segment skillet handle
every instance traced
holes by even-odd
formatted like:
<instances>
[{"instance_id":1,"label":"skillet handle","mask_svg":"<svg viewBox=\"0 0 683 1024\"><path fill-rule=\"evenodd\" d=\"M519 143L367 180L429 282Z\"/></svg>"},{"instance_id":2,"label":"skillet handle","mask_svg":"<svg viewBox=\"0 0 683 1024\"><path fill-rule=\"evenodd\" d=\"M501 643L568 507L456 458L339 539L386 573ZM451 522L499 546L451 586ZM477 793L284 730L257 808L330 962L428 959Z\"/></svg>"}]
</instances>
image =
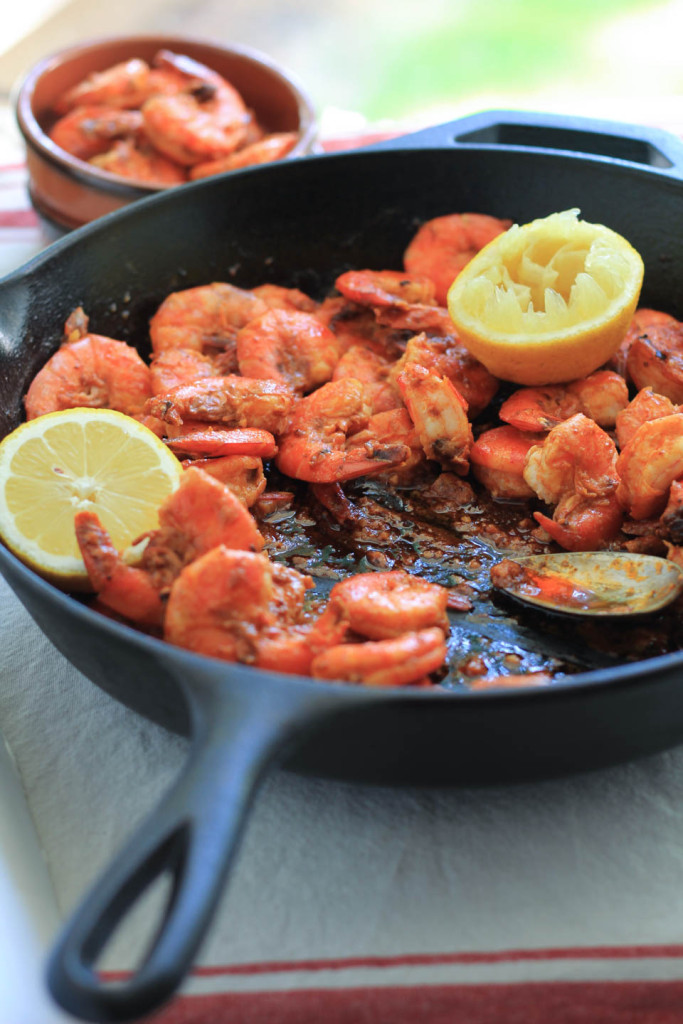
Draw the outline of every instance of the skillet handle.
<instances>
[{"instance_id":1,"label":"skillet handle","mask_svg":"<svg viewBox=\"0 0 683 1024\"><path fill-rule=\"evenodd\" d=\"M472 145L515 147L590 155L656 168L677 178L683 178L683 141L674 134L654 127L563 115L500 110L493 110L476 114L376 144L367 148L423 148Z\"/></svg>"},{"instance_id":2,"label":"skillet handle","mask_svg":"<svg viewBox=\"0 0 683 1024\"><path fill-rule=\"evenodd\" d=\"M330 708L330 700L312 695L308 687L300 695L287 688L281 694L269 686L230 687L230 701L215 681L193 677L190 699L194 741L184 770L151 817L140 826L105 875L97 881L65 929L48 964L48 987L59 1006L82 1019L93 1021L127 1021L148 1013L172 995L187 973L218 904L252 799L267 769L297 736ZM121 922L150 886L164 875L169 875L172 883L160 924L140 967L122 982L110 983L96 972L95 962Z\"/></svg>"}]
</instances>

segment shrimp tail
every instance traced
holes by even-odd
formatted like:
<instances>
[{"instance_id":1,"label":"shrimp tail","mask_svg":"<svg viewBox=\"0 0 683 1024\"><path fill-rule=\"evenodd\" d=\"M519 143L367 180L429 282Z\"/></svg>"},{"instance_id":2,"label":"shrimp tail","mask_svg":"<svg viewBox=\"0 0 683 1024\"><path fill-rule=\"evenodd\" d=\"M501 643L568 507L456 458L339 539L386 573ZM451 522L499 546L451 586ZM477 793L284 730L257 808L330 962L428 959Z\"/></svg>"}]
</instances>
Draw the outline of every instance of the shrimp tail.
<instances>
[{"instance_id":1,"label":"shrimp tail","mask_svg":"<svg viewBox=\"0 0 683 1024\"><path fill-rule=\"evenodd\" d=\"M77 541L92 585L101 602L119 615L145 625L159 625L163 622L164 605L159 592L153 585L147 573L122 561L106 530L95 513L85 510L76 513L74 520Z\"/></svg>"},{"instance_id":2,"label":"shrimp tail","mask_svg":"<svg viewBox=\"0 0 683 1024\"><path fill-rule=\"evenodd\" d=\"M605 499L575 510L558 520L551 519L539 512L534 512L534 518L553 540L565 550L577 552L602 549L614 539L620 530L623 519L623 511L614 494Z\"/></svg>"}]
</instances>

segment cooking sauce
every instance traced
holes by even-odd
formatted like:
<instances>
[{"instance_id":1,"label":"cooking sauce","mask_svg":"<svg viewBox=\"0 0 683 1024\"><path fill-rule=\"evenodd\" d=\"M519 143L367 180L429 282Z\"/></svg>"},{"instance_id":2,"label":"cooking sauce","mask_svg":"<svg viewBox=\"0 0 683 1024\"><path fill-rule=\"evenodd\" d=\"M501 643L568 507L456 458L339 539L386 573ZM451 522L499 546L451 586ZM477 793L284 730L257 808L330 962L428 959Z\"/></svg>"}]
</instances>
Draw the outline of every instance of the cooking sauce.
<instances>
[{"instance_id":1,"label":"cooking sauce","mask_svg":"<svg viewBox=\"0 0 683 1024\"><path fill-rule=\"evenodd\" d=\"M496 502L481 487L448 473L434 473L406 491L369 477L344 486L345 502L335 504L328 490L298 486L290 504L264 516L258 524L265 537L269 556L313 577L316 584L311 601L322 601L335 581L357 572L403 569L450 588L449 615L451 624L446 670L437 685L458 689L475 687L483 678L524 676L543 684L583 671L654 656L679 649L678 624L683 606L682 598L664 611L629 623L583 620L575 621L541 610L521 607L491 586L491 571L507 556L541 554L556 548L540 542L532 534L536 526L531 514L538 502ZM278 489L277 474L271 474L270 488ZM591 599L576 593L575 600Z\"/></svg>"}]
</instances>

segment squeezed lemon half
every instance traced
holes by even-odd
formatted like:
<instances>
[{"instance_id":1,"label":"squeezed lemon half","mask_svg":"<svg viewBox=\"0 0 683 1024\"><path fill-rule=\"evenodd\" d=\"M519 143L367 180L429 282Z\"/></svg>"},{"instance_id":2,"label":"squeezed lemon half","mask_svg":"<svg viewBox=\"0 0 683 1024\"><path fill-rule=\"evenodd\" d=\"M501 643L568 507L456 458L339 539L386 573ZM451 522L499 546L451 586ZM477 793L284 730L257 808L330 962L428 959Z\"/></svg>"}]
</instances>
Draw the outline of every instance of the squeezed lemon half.
<instances>
[{"instance_id":1,"label":"squeezed lemon half","mask_svg":"<svg viewBox=\"0 0 683 1024\"><path fill-rule=\"evenodd\" d=\"M0 536L10 550L39 574L59 586L71 589L87 589L88 579L75 536L73 515L80 509L94 509L120 551L141 534L158 526L158 506L177 486L183 471L180 463L153 432L127 415L112 410L78 408L51 413L24 423L0 442Z\"/></svg>"},{"instance_id":2,"label":"squeezed lemon half","mask_svg":"<svg viewBox=\"0 0 683 1024\"><path fill-rule=\"evenodd\" d=\"M460 340L496 377L529 386L564 382L588 375L606 362L618 348L625 335L638 302L644 273L642 258L624 237L603 225L580 221L577 208L543 217L521 226L515 225L485 246L463 269L448 290L448 310Z\"/></svg>"}]
</instances>

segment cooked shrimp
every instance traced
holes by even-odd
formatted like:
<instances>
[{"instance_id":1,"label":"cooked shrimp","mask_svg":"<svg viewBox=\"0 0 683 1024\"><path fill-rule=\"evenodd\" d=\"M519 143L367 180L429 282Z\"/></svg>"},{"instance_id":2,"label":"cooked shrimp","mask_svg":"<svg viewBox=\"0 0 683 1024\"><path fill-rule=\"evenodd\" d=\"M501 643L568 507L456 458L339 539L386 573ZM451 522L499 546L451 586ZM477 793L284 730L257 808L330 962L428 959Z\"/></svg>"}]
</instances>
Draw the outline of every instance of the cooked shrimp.
<instances>
[{"instance_id":1,"label":"cooked shrimp","mask_svg":"<svg viewBox=\"0 0 683 1024\"><path fill-rule=\"evenodd\" d=\"M666 505L660 521L674 545L683 545L683 479L672 480Z\"/></svg>"},{"instance_id":2,"label":"cooked shrimp","mask_svg":"<svg viewBox=\"0 0 683 1024\"><path fill-rule=\"evenodd\" d=\"M683 403L683 324L676 321L655 324L646 328L645 332L632 341L627 355L627 370L631 379L639 390L650 385L656 393L666 396L674 403L679 404Z\"/></svg>"},{"instance_id":3,"label":"cooked shrimp","mask_svg":"<svg viewBox=\"0 0 683 1024\"><path fill-rule=\"evenodd\" d=\"M402 399L398 388L391 379L392 364L385 356L364 345L356 344L347 349L338 359L332 375L333 382L349 377L362 381L364 398L372 413L379 413L402 406Z\"/></svg>"},{"instance_id":4,"label":"cooked shrimp","mask_svg":"<svg viewBox=\"0 0 683 1024\"><path fill-rule=\"evenodd\" d=\"M295 570L272 563L265 555L232 550L220 544L186 567L172 586L166 613L164 636L169 642L213 657L253 664L264 658L264 648L268 640L273 640L273 630L286 631L292 629L301 612L305 592L313 585L313 581ZM282 671L285 666L273 666Z\"/></svg>"},{"instance_id":5,"label":"cooked shrimp","mask_svg":"<svg viewBox=\"0 0 683 1024\"><path fill-rule=\"evenodd\" d=\"M394 381L408 364L415 363L449 379L467 402L469 416L473 419L489 405L499 388L499 381L472 355L456 339L453 331L449 337L440 337L421 332L408 340L403 356L392 367L391 376Z\"/></svg>"},{"instance_id":6,"label":"cooked shrimp","mask_svg":"<svg viewBox=\"0 0 683 1024\"><path fill-rule=\"evenodd\" d=\"M470 453L470 460L473 474L485 487L495 500L513 500L526 499L534 496L535 492L524 479L524 472L527 456L532 447L542 442L543 438L535 435L525 433L512 426L507 425L493 428L482 433L473 444Z\"/></svg>"},{"instance_id":7,"label":"cooked shrimp","mask_svg":"<svg viewBox=\"0 0 683 1024\"><path fill-rule=\"evenodd\" d=\"M438 375L419 365L410 363L399 376L397 381L407 408L418 434L427 457L436 461L462 475L467 473L469 466L469 452L473 440L472 429L467 417L467 403L449 379Z\"/></svg>"},{"instance_id":8,"label":"cooked shrimp","mask_svg":"<svg viewBox=\"0 0 683 1024\"><path fill-rule=\"evenodd\" d=\"M146 184L168 187L186 182L186 175L183 167L159 153L146 143L130 138L122 138L115 142L113 146L106 151L93 156L88 161L91 165L113 174Z\"/></svg>"},{"instance_id":9,"label":"cooked shrimp","mask_svg":"<svg viewBox=\"0 0 683 1024\"><path fill-rule=\"evenodd\" d=\"M153 356L150 366L150 376L152 395L158 395L182 384L191 384L197 380L219 375L212 359L195 349L173 348L167 348Z\"/></svg>"},{"instance_id":10,"label":"cooked shrimp","mask_svg":"<svg viewBox=\"0 0 683 1024\"><path fill-rule=\"evenodd\" d=\"M413 277L402 271L385 270L381 271L365 270L352 270L339 275L335 281L335 286L342 295L356 303L376 307L392 307L405 308L415 304L435 306L433 282L424 276Z\"/></svg>"},{"instance_id":11,"label":"cooked shrimp","mask_svg":"<svg viewBox=\"0 0 683 1024\"><path fill-rule=\"evenodd\" d=\"M62 93L54 105L56 113L64 113L78 106L95 105L122 108L138 108L149 94L149 81L150 69L148 63L138 58L133 58L101 71L94 71L74 86Z\"/></svg>"},{"instance_id":12,"label":"cooked shrimp","mask_svg":"<svg viewBox=\"0 0 683 1024\"><path fill-rule=\"evenodd\" d=\"M527 454L524 479L544 503L556 505L552 520L537 511L534 516L541 526L560 546L571 551L595 550L605 546L619 531L623 517L616 495L619 479L616 468L617 452L614 442L594 421L579 412L552 429L541 445L534 446Z\"/></svg>"},{"instance_id":13,"label":"cooked shrimp","mask_svg":"<svg viewBox=\"0 0 683 1024\"><path fill-rule=\"evenodd\" d=\"M178 487L159 508L159 528L149 535L138 565L128 564L112 544L96 513L89 511L78 512L75 518L76 535L91 582L101 602L122 616L145 624L160 624L163 618L163 599L173 581L184 566L219 543L231 548L260 551L264 543L253 518L230 489L198 469L192 469L184 474Z\"/></svg>"},{"instance_id":14,"label":"cooked shrimp","mask_svg":"<svg viewBox=\"0 0 683 1024\"><path fill-rule=\"evenodd\" d=\"M445 306L450 285L469 260L486 244L510 227L512 222L481 214L464 213L441 216L428 221L422 225L404 252L404 265L408 274L425 275L433 281L435 289L435 298L440 305Z\"/></svg>"},{"instance_id":15,"label":"cooked shrimp","mask_svg":"<svg viewBox=\"0 0 683 1024\"><path fill-rule=\"evenodd\" d=\"M265 490L267 483L263 470L263 458L271 458L278 450L273 435L265 430L246 428L230 430L209 425L165 439L168 446L178 457L189 456L183 460L183 468L197 467L227 486L248 507L253 506Z\"/></svg>"},{"instance_id":16,"label":"cooked shrimp","mask_svg":"<svg viewBox=\"0 0 683 1024\"><path fill-rule=\"evenodd\" d=\"M187 57L165 51L158 56L160 65L165 64L188 76L187 90L173 95L155 95L146 101L142 108L145 130L152 144L169 158L181 164L188 166L228 156L246 140L252 119L238 91L218 73Z\"/></svg>"},{"instance_id":17,"label":"cooked shrimp","mask_svg":"<svg viewBox=\"0 0 683 1024\"><path fill-rule=\"evenodd\" d=\"M649 327L661 324L674 324L678 321L669 314L649 308L641 307L634 313L628 331L618 350L608 363L609 367L628 379L627 368L627 359L630 346L635 339L646 332Z\"/></svg>"},{"instance_id":18,"label":"cooked shrimp","mask_svg":"<svg viewBox=\"0 0 683 1024\"><path fill-rule=\"evenodd\" d=\"M165 298L150 321L150 337L154 354L170 348L193 349L206 354L233 348L238 331L254 318L266 312L267 304L249 291L238 288L228 283L216 282L171 293Z\"/></svg>"},{"instance_id":19,"label":"cooked shrimp","mask_svg":"<svg viewBox=\"0 0 683 1024\"><path fill-rule=\"evenodd\" d=\"M185 567L174 582L167 603L163 637L170 643L208 656L249 663L255 660L258 635L267 627L275 624L275 616L270 606L273 593L272 565L267 556L246 551L234 551L220 544Z\"/></svg>"},{"instance_id":20,"label":"cooked shrimp","mask_svg":"<svg viewBox=\"0 0 683 1024\"><path fill-rule=\"evenodd\" d=\"M341 354L354 345L363 345L391 360L398 359L404 351L406 334L404 330L379 324L372 308L358 305L348 300L343 296L334 296L326 299L321 303L315 312L316 317L333 331L337 339Z\"/></svg>"},{"instance_id":21,"label":"cooked shrimp","mask_svg":"<svg viewBox=\"0 0 683 1024\"><path fill-rule=\"evenodd\" d=\"M296 310L270 309L241 328L236 339L236 351L239 370L242 375L257 379L270 379L286 385L299 394L304 394L330 380L339 356L339 347L335 335L311 314Z\"/></svg>"},{"instance_id":22,"label":"cooked shrimp","mask_svg":"<svg viewBox=\"0 0 683 1024\"><path fill-rule=\"evenodd\" d=\"M347 447L359 449L366 445L380 444L405 446L408 453L405 459L398 465L383 472L382 477L393 483L409 479L415 469L425 463L425 453L418 433L407 409L403 406L371 414L364 428L348 436Z\"/></svg>"},{"instance_id":23,"label":"cooked shrimp","mask_svg":"<svg viewBox=\"0 0 683 1024\"><path fill-rule=\"evenodd\" d=\"M651 387L640 389L625 409L618 414L616 421L616 435L619 446L622 450L632 438L643 423L674 414L677 410L673 403L666 397L655 393Z\"/></svg>"},{"instance_id":24,"label":"cooked shrimp","mask_svg":"<svg viewBox=\"0 0 683 1024\"><path fill-rule=\"evenodd\" d=\"M77 107L59 119L48 132L50 138L56 145L77 158L87 161L110 149L114 140L137 135L142 128L142 115L137 111L88 105Z\"/></svg>"},{"instance_id":25,"label":"cooked shrimp","mask_svg":"<svg viewBox=\"0 0 683 1024\"><path fill-rule=\"evenodd\" d=\"M121 557L95 512L82 510L75 513L74 522L77 541L93 589L104 606L125 617L144 626L160 626L163 620L164 604L160 589L150 574L143 568L127 564Z\"/></svg>"},{"instance_id":26,"label":"cooked shrimp","mask_svg":"<svg viewBox=\"0 0 683 1024\"><path fill-rule=\"evenodd\" d=\"M277 435L284 429L295 399L291 390L285 386L269 380L255 380L235 375L197 380L193 383L176 387L167 392L149 399L145 407L145 413L172 424L186 423L197 420L233 428L255 427Z\"/></svg>"},{"instance_id":27,"label":"cooked shrimp","mask_svg":"<svg viewBox=\"0 0 683 1024\"><path fill-rule=\"evenodd\" d=\"M683 415L677 413L642 424L622 451L616 464L620 480L617 497L633 519L642 520L659 516L665 508L671 484L683 476Z\"/></svg>"},{"instance_id":28,"label":"cooked shrimp","mask_svg":"<svg viewBox=\"0 0 683 1024\"><path fill-rule=\"evenodd\" d=\"M423 276L412 276L400 271L385 270L381 271L353 270L344 273L336 279L335 285L344 297L360 305L371 307L379 323L393 328L417 331L432 329L441 332L453 329L447 310L438 307L434 297L434 286L431 280Z\"/></svg>"},{"instance_id":29,"label":"cooked shrimp","mask_svg":"<svg viewBox=\"0 0 683 1024\"><path fill-rule=\"evenodd\" d=\"M70 334L75 340L69 341L58 349L33 379L24 400L27 420L50 412L78 407L109 408L135 416L140 414L151 393L150 371L135 349L121 341L94 334L82 333L87 327L87 318L83 315L81 327Z\"/></svg>"},{"instance_id":30,"label":"cooked shrimp","mask_svg":"<svg viewBox=\"0 0 683 1024\"><path fill-rule=\"evenodd\" d=\"M253 665L258 668L281 673L305 676L309 675L312 661L318 651L312 641L310 625L294 625L285 629L277 626L270 626L263 629L257 638Z\"/></svg>"},{"instance_id":31,"label":"cooked shrimp","mask_svg":"<svg viewBox=\"0 0 683 1024\"><path fill-rule=\"evenodd\" d=\"M448 589L401 570L353 575L335 584L331 590L323 618L337 626L346 626L347 630L373 640L385 639L437 626L445 632L450 631L446 612L448 601Z\"/></svg>"},{"instance_id":32,"label":"cooked shrimp","mask_svg":"<svg viewBox=\"0 0 683 1024\"><path fill-rule=\"evenodd\" d=\"M302 312L313 313L318 309L318 303L299 289L286 287L270 283L266 283L255 287L251 290L253 294L264 302L268 308L298 310Z\"/></svg>"},{"instance_id":33,"label":"cooked shrimp","mask_svg":"<svg viewBox=\"0 0 683 1024\"><path fill-rule=\"evenodd\" d=\"M329 483L382 472L403 462L410 452L404 444L367 443L357 447L346 447L347 437L365 426L368 418L363 399L363 384L351 377L325 384L311 394L299 400L294 408L287 430L278 437L279 451L276 457L276 464L281 471L291 477L312 482Z\"/></svg>"},{"instance_id":34,"label":"cooked shrimp","mask_svg":"<svg viewBox=\"0 0 683 1024\"><path fill-rule=\"evenodd\" d=\"M295 132L282 132L268 135L248 145L244 145L231 154L221 158L200 163L192 167L189 175L192 181L215 174L275 161L283 158L292 150L298 141L299 135Z\"/></svg>"},{"instance_id":35,"label":"cooked shrimp","mask_svg":"<svg viewBox=\"0 0 683 1024\"><path fill-rule=\"evenodd\" d=\"M501 406L499 413L500 419L522 431L531 432L547 431L577 413L583 413L604 428L614 427L618 415L629 404L628 388L622 376L611 370L599 370L585 378L574 381L566 385L551 385L544 387L522 388L514 392Z\"/></svg>"},{"instance_id":36,"label":"cooked shrimp","mask_svg":"<svg viewBox=\"0 0 683 1024\"><path fill-rule=\"evenodd\" d=\"M313 677L357 683L373 686L397 686L415 683L441 668L447 655L447 648L443 631L437 627L414 632L408 632L390 639L332 646L313 658L310 669Z\"/></svg>"},{"instance_id":37,"label":"cooked shrimp","mask_svg":"<svg viewBox=\"0 0 683 1024\"><path fill-rule=\"evenodd\" d=\"M167 446L177 455L207 458L217 458L228 455L247 455L262 458L271 458L277 453L277 447L273 434L266 430L254 428L242 428L230 429L211 427L206 427L183 432L167 439Z\"/></svg>"},{"instance_id":38,"label":"cooked shrimp","mask_svg":"<svg viewBox=\"0 0 683 1024\"><path fill-rule=\"evenodd\" d=\"M193 467L201 469L228 487L247 508L253 507L261 498L267 486L267 482L263 469L263 463L260 457L245 455L231 454L218 457L197 458L183 464L186 468Z\"/></svg>"}]
</instances>

